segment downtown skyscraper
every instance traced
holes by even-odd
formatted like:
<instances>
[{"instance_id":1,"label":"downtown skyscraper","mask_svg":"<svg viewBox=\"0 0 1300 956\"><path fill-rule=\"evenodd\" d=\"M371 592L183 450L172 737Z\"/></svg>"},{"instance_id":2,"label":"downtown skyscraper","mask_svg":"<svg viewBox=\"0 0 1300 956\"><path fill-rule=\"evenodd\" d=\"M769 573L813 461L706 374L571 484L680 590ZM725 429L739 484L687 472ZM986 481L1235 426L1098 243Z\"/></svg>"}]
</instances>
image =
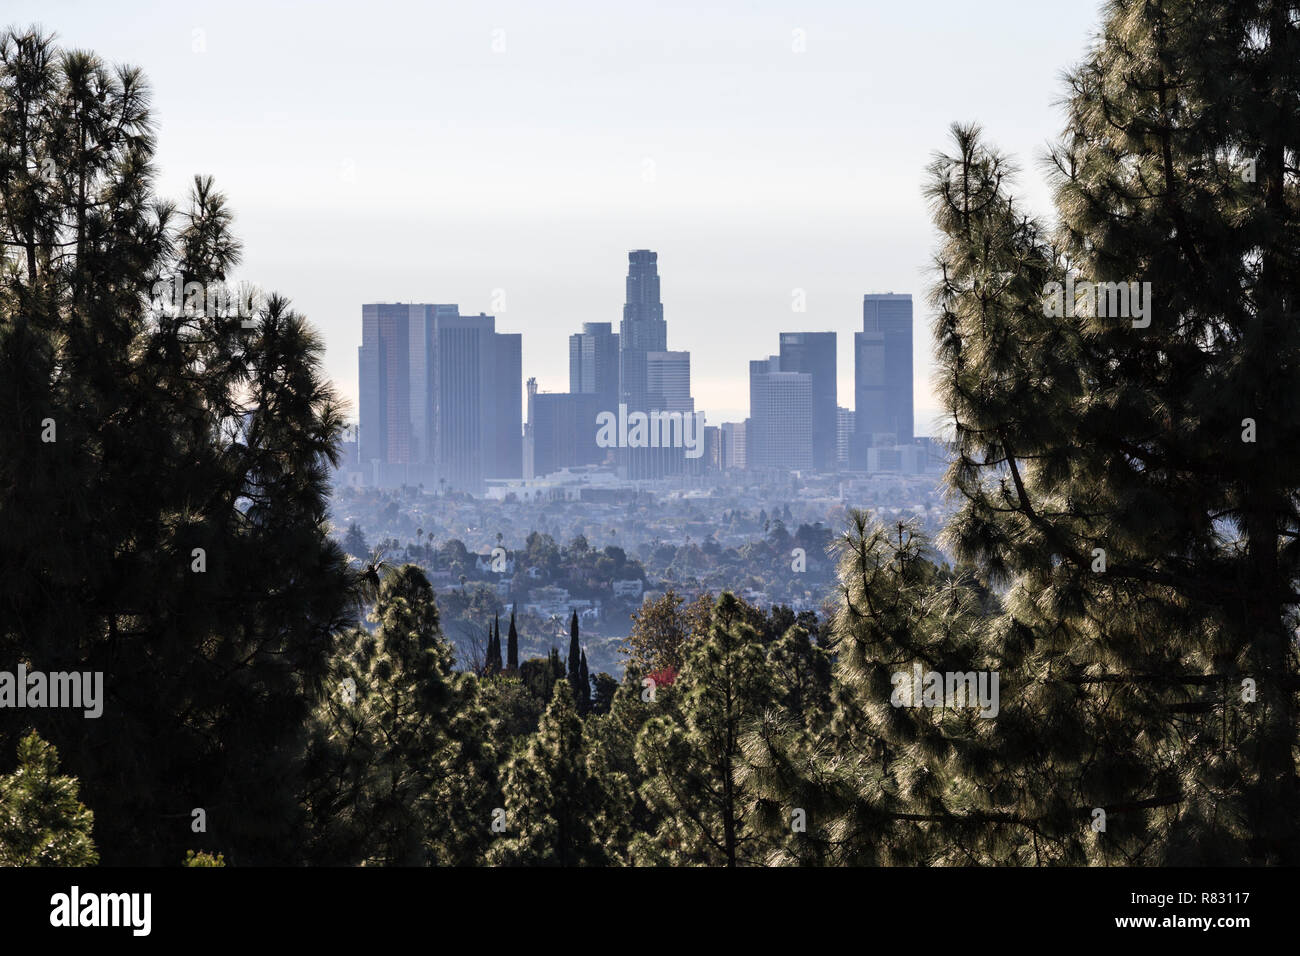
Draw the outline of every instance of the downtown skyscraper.
<instances>
[{"instance_id":1,"label":"downtown skyscraper","mask_svg":"<svg viewBox=\"0 0 1300 956\"><path fill-rule=\"evenodd\" d=\"M583 323L582 332L573 334L569 338L570 351L569 366L570 383L569 392L573 394L593 394L600 397L600 407L604 409L616 409L620 396L620 336L612 331L612 323Z\"/></svg>"},{"instance_id":2,"label":"downtown skyscraper","mask_svg":"<svg viewBox=\"0 0 1300 956\"><path fill-rule=\"evenodd\" d=\"M649 353L667 351L667 329L660 297L660 280L657 267L657 253L649 250L629 251L629 268L626 280L626 296L619 336L620 358L620 385L622 400L632 409L645 409L649 398L647 358Z\"/></svg>"},{"instance_id":3,"label":"downtown skyscraper","mask_svg":"<svg viewBox=\"0 0 1300 956\"><path fill-rule=\"evenodd\" d=\"M821 471L835 471L837 466L836 446L838 417L837 412L837 335L833 332L782 332L779 337L780 349L779 355L780 371L805 373L811 376L812 392L812 468Z\"/></svg>"},{"instance_id":4,"label":"downtown skyscraper","mask_svg":"<svg viewBox=\"0 0 1300 956\"><path fill-rule=\"evenodd\" d=\"M746 428L746 467L750 469L807 470L814 468L814 377L808 372L785 370L780 355L749 362L750 414Z\"/></svg>"},{"instance_id":5,"label":"downtown skyscraper","mask_svg":"<svg viewBox=\"0 0 1300 956\"><path fill-rule=\"evenodd\" d=\"M690 392L690 357L688 352L667 350L667 329L661 298L656 251L630 250L625 302L619 336L621 402L631 412L692 414L695 406ZM647 479L682 473L687 467L684 449L673 447L621 449L617 458L620 470L628 479Z\"/></svg>"},{"instance_id":6,"label":"downtown skyscraper","mask_svg":"<svg viewBox=\"0 0 1300 956\"><path fill-rule=\"evenodd\" d=\"M359 354L359 458L371 481L379 485L422 484L479 492L486 479L522 476L522 404L521 335L496 332L493 315L461 316L457 305L377 303L362 306L363 335Z\"/></svg>"},{"instance_id":7,"label":"downtown skyscraper","mask_svg":"<svg viewBox=\"0 0 1300 956\"><path fill-rule=\"evenodd\" d=\"M913 393L913 310L911 294L865 294L863 308L863 331L854 335L855 377L855 434L851 449L852 466L856 469L866 467L867 451L875 445L908 445L912 443L914 426Z\"/></svg>"}]
</instances>

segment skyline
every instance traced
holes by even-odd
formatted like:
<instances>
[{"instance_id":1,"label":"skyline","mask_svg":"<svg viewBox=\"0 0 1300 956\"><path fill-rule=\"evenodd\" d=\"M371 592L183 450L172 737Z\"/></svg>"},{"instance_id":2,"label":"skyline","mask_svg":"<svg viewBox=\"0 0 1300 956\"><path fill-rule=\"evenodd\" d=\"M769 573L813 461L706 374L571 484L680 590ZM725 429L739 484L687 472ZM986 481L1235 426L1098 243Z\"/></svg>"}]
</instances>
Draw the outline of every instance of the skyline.
<instances>
[{"instance_id":1,"label":"skyline","mask_svg":"<svg viewBox=\"0 0 1300 956\"><path fill-rule=\"evenodd\" d=\"M717 422L735 419L747 406L749 358L732 352L736 330L774 344L780 331L836 331L844 345L859 328L863 293L911 292L918 306L914 366L917 429L926 432L938 408L932 393L928 268L936 239L920 192L925 167L953 121L977 120L1021 164L1023 189L1035 210L1050 211L1049 195L1034 167L1043 143L1061 130L1059 69L1082 55L1095 31L1097 4L992 2L976 10L955 1L903 9L882 5L763 3L745 14L675 5L610 10L588 3L562 3L539 9L511 2L476 8L379 2L360 23L335 2L303 9L246 3L63 5L18 0L7 9L11 23L48 22L66 45L91 48L147 72L160 125L157 162L160 192L182 200L195 173L211 173L232 204L246 255L235 276L286 294L326 337L328 371L357 416L356 309L376 301L458 302L467 313L493 313L504 328L524 334L523 373L546 391L565 391L567 336L589 321L618 323L624 299L619 267L627 249L656 248L663 268L665 317L676 329L673 348L692 352L695 402ZM838 405L852 407L852 355L840 348ZM978 76L965 71L972 34L980 35ZM805 290L807 313L791 313L794 289ZM346 62L321 58L332 49L350 51ZM1009 24L1006 30L980 30L986 18Z\"/></svg>"},{"instance_id":2,"label":"skyline","mask_svg":"<svg viewBox=\"0 0 1300 956\"><path fill-rule=\"evenodd\" d=\"M692 393L690 352L671 349L661 298L657 251L637 248L628 252L625 313L617 334L610 323L584 323L568 340L569 388L566 392L540 392L536 377L526 379L526 412L520 417L522 334L497 330L495 315L462 316L458 304L368 303L362 306L363 345L358 349L360 395L354 451L345 453L347 482L384 486L433 483L478 494L487 480L536 479L557 470L604 463L623 479L662 478L737 467L798 472L921 470L913 412L914 305L910 294L863 294L862 331L853 335L853 409L836 406L838 335L834 332L781 331L779 353L749 361L749 402L743 417L709 426ZM743 429L745 453L724 456L716 443L725 424ZM704 456L708 432L715 443L708 462L689 463ZM842 440L842 418L851 413L853 426ZM911 466L903 466L904 448L911 448Z\"/></svg>"}]
</instances>

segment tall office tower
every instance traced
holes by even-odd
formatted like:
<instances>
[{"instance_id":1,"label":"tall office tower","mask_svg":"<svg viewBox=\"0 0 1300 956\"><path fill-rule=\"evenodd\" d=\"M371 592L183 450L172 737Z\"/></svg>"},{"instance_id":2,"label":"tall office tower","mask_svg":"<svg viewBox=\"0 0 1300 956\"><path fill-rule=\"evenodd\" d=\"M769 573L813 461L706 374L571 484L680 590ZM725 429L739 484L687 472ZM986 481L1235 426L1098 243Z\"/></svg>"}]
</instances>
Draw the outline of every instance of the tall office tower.
<instances>
[{"instance_id":1,"label":"tall office tower","mask_svg":"<svg viewBox=\"0 0 1300 956\"><path fill-rule=\"evenodd\" d=\"M686 351L660 351L646 353L646 392L649 407L657 410L694 412L693 398L690 393L690 353Z\"/></svg>"},{"instance_id":2,"label":"tall office tower","mask_svg":"<svg viewBox=\"0 0 1300 956\"><path fill-rule=\"evenodd\" d=\"M521 335L496 333L492 316L460 317L457 305L375 303L363 305L363 343L359 350L360 435L359 457L381 485L432 483L440 477L465 490L479 491L484 478L522 476Z\"/></svg>"},{"instance_id":3,"label":"tall office tower","mask_svg":"<svg viewBox=\"0 0 1300 956\"><path fill-rule=\"evenodd\" d=\"M720 427L721 434L720 467L722 471L745 469L747 465L746 448L746 422L723 422Z\"/></svg>"},{"instance_id":4,"label":"tall office tower","mask_svg":"<svg viewBox=\"0 0 1300 956\"><path fill-rule=\"evenodd\" d=\"M835 332L782 332L780 336L780 367L782 371L807 373L813 377L813 468L824 471L830 471L836 468L837 396L837 337Z\"/></svg>"},{"instance_id":5,"label":"tall office tower","mask_svg":"<svg viewBox=\"0 0 1300 956\"><path fill-rule=\"evenodd\" d=\"M595 419L603 409L600 396L594 393L545 393L537 391L536 378L529 378L527 387L528 413L524 443L524 478L540 477L567 468L598 463L604 459L604 449L597 447Z\"/></svg>"},{"instance_id":6,"label":"tall office tower","mask_svg":"<svg viewBox=\"0 0 1300 956\"><path fill-rule=\"evenodd\" d=\"M481 313L477 316L438 315L434 327L434 353L436 357L436 376L438 473L450 488L478 493L485 479L522 477L521 372L521 335L495 333L495 318Z\"/></svg>"},{"instance_id":7,"label":"tall office tower","mask_svg":"<svg viewBox=\"0 0 1300 956\"><path fill-rule=\"evenodd\" d=\"M645 410L647 396L646 353L667 351L666 323L660 298L660 279L657 269L657 253L649 250L634 250L629 253L629 270L626 280L626 296L619 336L620 356L620 393L631 410Z\"/></svg>"},{"instance_id":8,"label":"tall office tower","mask_svg":"<svg viewBox=\"0 0 1300 956\"><path fill-rule=\"evenodd\" d=\"M496 359L495 376L489 393L496 400L491 405L485 425L495 451L485 462L484 478L518 478L523 476L522 445L523 415L522 372L522 335L518 333L495 333L492 340Z\"/></svg>"},{"instance_id":9,"label":"tall office tower","mask_svg":"<svg viewBox=\"0 0 1300 956\"><path fill-rule=\"evenodd\" d=\"M837 407L836 460L836 467L841 470L848 469L850 462L850 452L852 437L855 431L855 413L853 409Z\"/></svg>"},{"instance_id":10,"label":"tall office tower","mask_svg":"<svg viewBox=\"0 0 1300 956\"><path fill-rule=\"evenodd\" d=\"M570 335L570 393L596 394L601 397L602 409L616 412L620 396L619 383L619 334L612 332L612 323L583 323L582 332Z\"/></svg>"},{"instance_id":11,"label":"tall office tower","mask_svg":"<svg viewBox=\"0 0 1300 956\"><path fill-rule=\"evenodd\" d=\"M363 342L359 350L359 457L364 467L378 466L381 483L400 483L417 478L425 466L431 465L435 454L431 368L432 328L434 316L449 311L455 315L456 306L396 303L362 304Z\"/></svg>"},{"instance_id":12,"label":"tall office tower","mask_svg":"<svg viewBox=\"0 0 1300 956\"><path fill-rule=\"evenodd\" d=\"M890 294L865 294L863 332L855 334L855 435L851 454L853 468L864 467L866 450L876 444L906 445L911 443L913 435L913 386L912 363L913 314L910 294Z\"/></svg>"},{"instance_id":13,"label":"tall office tower","mask_svg":"<svg viewBox=\"0 0 1300 956\"><path fill-rule=\"evenodd\" d=\"M750 362L750 415L746 432L747 465L750 469L771 468L786 470L807 470L813 468L813 377L810 373L782 371L779 356L773 356L768 359Z\"/></svg>"},{"instance_id":14,"label":"tall office tower","mask_svg":"<svg viewBox=\"0 0 1300 956\"><path fill-rule=\"evenodd\" d=\"M410 459L411 432L410 421L409 308L406 304L363 304L362 344L359 349L359 453L363 462L406 464Z\"/></svg>"},{"instance_id":15,"label":"tall office tower","mask_svg":"<svg viewBox=\"0 0 1300 956\"><path fill-rule=\"evenodd\" d=\"M660 294L660 279L657 269L657 253L649 250L634 250L629 253L629 269L626 281L626 299L619 336L620 362L620 394L629 411L693 411L693 402L689 396L689 353L668 353L666 325ZM678 474L686 470L685 450L676 448L623 448L617 456L620 471L629 479L649 479ZM653 373L658 391L652 393L650 379Z\"/></svg>"}]
</instances>

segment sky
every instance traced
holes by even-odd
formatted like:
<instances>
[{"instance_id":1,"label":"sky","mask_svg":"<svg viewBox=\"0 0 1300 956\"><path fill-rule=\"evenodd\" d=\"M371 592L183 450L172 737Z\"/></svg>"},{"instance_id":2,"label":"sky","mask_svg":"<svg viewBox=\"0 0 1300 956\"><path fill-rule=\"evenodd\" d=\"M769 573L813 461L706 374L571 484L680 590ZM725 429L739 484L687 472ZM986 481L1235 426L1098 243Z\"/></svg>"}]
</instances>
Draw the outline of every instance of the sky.
<instances>
[{"instance_id":1,"label":"sky","mask_svg":"<svg viewBox=\"0 0 1300 956\"><path fill-rule=\"evenodd\" d=\"M52 29L65 47L90 48L109 61L142 67L154 88L159 193L182 200L195 174L210 174L228 197L245 250L236 278L285 295L323 332L328 373L355 409L362 302L457 302L463 312L496 314L498 331L523 332L523 372L545 390L568 390L567 337L589 321L620 322L629 249L658 251L669 348L691 351L693 397L712 423L746 416L749 360L777 353L780 331L836 331L839 404L853 406L852 334L861 329L864 292L911 292L914 306L917 433L930 434L941 412L932 390L932 312L927 305L936 238L923 197L924 171L954 122L980 122L992 142L1019 160L1021 194L1045 217L1052 211L1039 161L1063 125L1061 75L1087 52L1101 15L1094 0L989 0L732 2L441 2L173 2L5 0L3 23Z\"/></svg>"}]
</instances>

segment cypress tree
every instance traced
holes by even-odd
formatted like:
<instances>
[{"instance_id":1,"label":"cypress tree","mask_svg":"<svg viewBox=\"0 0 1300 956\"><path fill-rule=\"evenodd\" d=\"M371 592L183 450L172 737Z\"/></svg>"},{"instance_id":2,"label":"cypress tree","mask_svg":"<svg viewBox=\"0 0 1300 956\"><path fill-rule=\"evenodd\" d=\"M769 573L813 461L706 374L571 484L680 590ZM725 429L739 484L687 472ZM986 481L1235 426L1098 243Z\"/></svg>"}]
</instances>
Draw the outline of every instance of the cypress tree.
<instances>
[{"instance_id":1,"label":"cypress tree","mask_svg":"<svg viewBox=\"0 0 1300 956\"><path fill-rule=\"evenodd\" d=\"M575 706L582 712L581 700L583 696L580 678L581 651L578 620L576 610L572 610L570 624L570 644L568 654L567 678L574 695Z\"/></svg>"},{"instance_id":2,"label":"cypress tree","mask_svg":"<svg viewBox=\"0 0 1300 956\"><path fill-rule=\"evenodd\" d=\"M501 651L499 633L499 620L496 625L489 623L489 634L484 667L485 673L491 675L501 673Z\"/></svg>"},{"instance_id":3,"label":"cypress tree","mask_svg":"<svg viewBox=\"0 0 1300 956\"><path fill-rule=\"evenodd\" d=\"M577 697L578 711L581 716L585 716L591 711L591 688L586 657L584 649L581 654L578 678Z\"/></svg>"},{"instance_id":4,"label":"cypress tree","mask_svg":"<svg viewBox=\"0 0 1300 956\"><path fill-rule=\"evenodd\" d=\"M509 625L507 651L507 667L511 673L517 673L519 666L518 649L518 635L515 620L515 611L513 607L512 608Z\"/></svg>"}]
</instances>

